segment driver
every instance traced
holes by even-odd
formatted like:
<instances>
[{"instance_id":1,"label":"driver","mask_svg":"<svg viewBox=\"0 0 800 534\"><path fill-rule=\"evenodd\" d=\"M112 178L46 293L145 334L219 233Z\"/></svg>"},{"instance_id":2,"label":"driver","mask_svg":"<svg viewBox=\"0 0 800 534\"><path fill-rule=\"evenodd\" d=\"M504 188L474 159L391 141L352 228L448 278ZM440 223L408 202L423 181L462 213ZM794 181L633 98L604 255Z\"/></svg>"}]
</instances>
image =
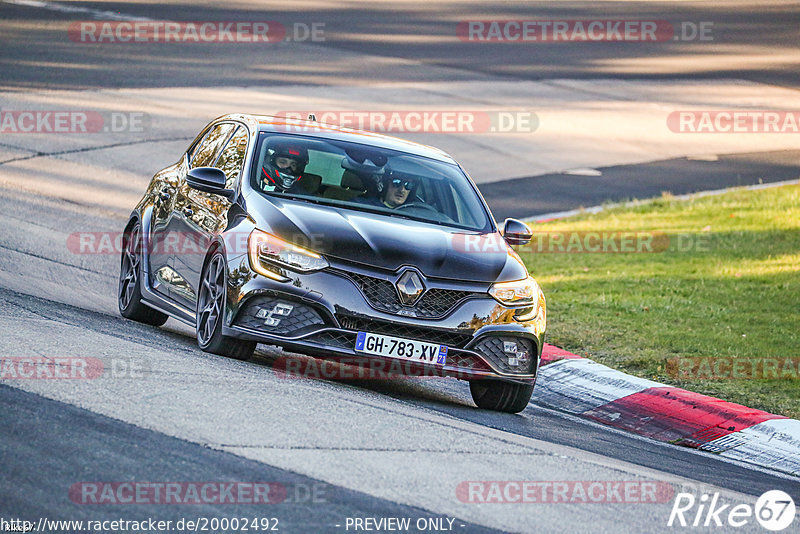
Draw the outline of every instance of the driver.
<instances>
[{"instance_id":1,"label":"driver","mask_svg":"<svg viewBox=\"0 0 800 534\"><path fill-rule=\"evenodd\" d=\"M280 142L270 149L269 162L262 167L262 180L265 186L274 186L276 191L280 192L310 194L300 182L302 175L308 162L308 151L304 146L287 142Z\"/></svg>"},{"instance_id":2,"label":"driver","mask_svg":"<svg viewBox=\"0 0 800 534\"><path fill-rule=\"evenodd\" d=\"M416 191L418 184L416 180L408 178L401 178L394 176L390 172L378 179L377 196L358 197L356 201L367 204L394 209L404 205L413 203L416 199Z\"/></svg>"},{"instance_id":3,"label":"driver","mask_svg":"<svg viewBox=\"0 0 800 534\"><path fill-rule=\"evenodd\" d=\"M383 205L389 208L396 208L404 204L414 202L415 194L411 194L417 189L417 184L416 180L408 179L394 178L390 178L385 182L381 199Z\"/></svg>"}]
</instances>

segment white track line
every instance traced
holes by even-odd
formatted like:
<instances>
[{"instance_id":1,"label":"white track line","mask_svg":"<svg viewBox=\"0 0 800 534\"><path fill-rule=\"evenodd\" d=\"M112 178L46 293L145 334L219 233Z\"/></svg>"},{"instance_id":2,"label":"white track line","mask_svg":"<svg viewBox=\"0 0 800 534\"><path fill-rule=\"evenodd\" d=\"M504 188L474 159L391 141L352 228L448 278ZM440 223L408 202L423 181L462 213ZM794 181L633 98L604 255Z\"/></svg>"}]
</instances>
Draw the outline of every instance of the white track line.
<instances>
[{"instance_id":1,"label":"white track line","mask_svg":"<svg viewBox=\"0 0 800 534\"><path fill-rule=\"evenodd\" d=\"M56 2L47 2L39 0L0 0L4 3L30 7L40 8L63 13L76 14L78 13L88 15L95 19L102 20L131 21L151 21L152 19L145 17L139 17L116 12L68 5Z\"/></svg>"}]
</instances>

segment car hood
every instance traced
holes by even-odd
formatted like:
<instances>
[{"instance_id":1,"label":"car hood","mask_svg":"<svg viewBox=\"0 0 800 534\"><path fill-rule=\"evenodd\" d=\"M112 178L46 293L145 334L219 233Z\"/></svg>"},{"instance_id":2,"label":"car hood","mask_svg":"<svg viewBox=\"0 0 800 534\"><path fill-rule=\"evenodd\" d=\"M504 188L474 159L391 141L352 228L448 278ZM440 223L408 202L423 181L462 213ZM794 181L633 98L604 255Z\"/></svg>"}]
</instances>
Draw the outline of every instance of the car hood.
<instances>
[{"instance_id":1,"label":"car hood","mask_svg":"<svg viewBox=\"0 0 800 534\"><path fill-rule=\"evenodd\" d=\"M269 232L285 240L321 253L335 264L337 259L392 271L408 265L417 267L425 276L479 282L518 280L527 276L527 271L518 258L507 246L498 232L485 234L469 232L403 218L273 197L268 199L259 196L251 199L247 206L259 229ZM258 204L254 214L253 203Z\"/></svg>"}]
</instances>

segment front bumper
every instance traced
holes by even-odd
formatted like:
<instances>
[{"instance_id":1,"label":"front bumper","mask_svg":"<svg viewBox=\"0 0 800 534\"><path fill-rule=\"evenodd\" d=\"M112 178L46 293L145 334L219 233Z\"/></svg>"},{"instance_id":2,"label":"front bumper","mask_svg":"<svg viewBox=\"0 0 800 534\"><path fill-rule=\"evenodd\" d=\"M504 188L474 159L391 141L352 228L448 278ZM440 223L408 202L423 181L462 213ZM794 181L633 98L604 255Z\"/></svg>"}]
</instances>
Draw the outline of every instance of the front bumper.
<instances>
[{"instance_id":1,"label":"front bumper","mask_svg":"<svg viewBox=\"0 0 800 534\"><path fill-rule=\"evenodd\" d=\"M436 318L409 317L383 311L387 307L370 299L358 282L361 276L376 276L376 273L351 265L305 274L286 271L282 273L291 279L287 282L278 282L253 273L245 255L228 260L228 295L223 335L265 343L280 345L287 349L320 357L347 357L383 360L387 363L395 359L378 356L367 356L354 350L357 332L365 331L448 346L447 362L444 366L413 363L414 367L425 373L466 379L491 378L524 383L534 382L540 361L545 327L543 314L531 320L519 321L522 310L503 306L487 294L488 284L456 283L438 280L432 283L439 289L447 290L461 298ZM507 352L503 349L512 346L518 350Z\"/></svg>"}]
</instances>

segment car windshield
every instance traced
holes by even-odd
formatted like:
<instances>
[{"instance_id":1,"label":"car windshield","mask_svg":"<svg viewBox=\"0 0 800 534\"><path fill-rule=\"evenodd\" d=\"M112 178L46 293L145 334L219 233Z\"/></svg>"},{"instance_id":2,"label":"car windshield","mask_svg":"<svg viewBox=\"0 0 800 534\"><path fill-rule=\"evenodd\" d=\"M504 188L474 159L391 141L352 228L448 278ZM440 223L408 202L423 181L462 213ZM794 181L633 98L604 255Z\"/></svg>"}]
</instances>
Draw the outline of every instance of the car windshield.
<instances>
[{"instance_id":1,"label":"car windshield","mask_svg":"<svg viewBox=\"0 0 800 534\"><path fill-rule=\"evenodd\" d=\"M286 197L351 209L380 213L469 230L485 232L491 230L490 220L486 210L468 178L458 166L411 154L359 144L293 135L261 133L256 152L256 162L251 179L254 188L266 195Z\"/></svg>"}]
</instances>

